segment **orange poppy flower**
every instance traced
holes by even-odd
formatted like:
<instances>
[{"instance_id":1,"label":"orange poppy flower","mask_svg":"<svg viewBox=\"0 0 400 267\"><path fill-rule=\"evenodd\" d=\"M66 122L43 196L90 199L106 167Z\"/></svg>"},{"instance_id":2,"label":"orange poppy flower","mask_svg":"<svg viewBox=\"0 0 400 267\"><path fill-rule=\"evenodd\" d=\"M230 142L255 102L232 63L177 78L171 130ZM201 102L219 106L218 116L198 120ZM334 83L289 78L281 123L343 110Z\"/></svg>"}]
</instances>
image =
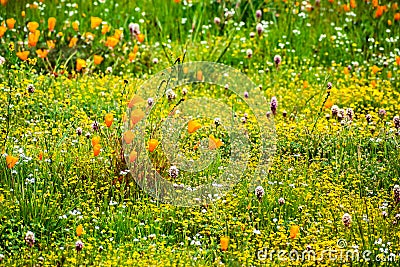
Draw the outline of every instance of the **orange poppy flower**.
<instances>
[{"instance_id":1,"label":"orange poppy flower","mask_svg":"<svg viewBox=\"0 0 400 267\"><path fill-rule=\"evenodd\" d=\"M6 6L8 1L9 0L1 0L1 4L2 6Z\"/></svg>"},{"instance_id":2,"label":"orange poppy flower","mask_svg":"<svg viewBox=\"0 0 400 267\"><path fill-rule=\"evenodd\" d=\"M140 109L136 109L132 111L131 116L131 121L133 125L137 124L145 115L143 111Z\"/></svg>"},{"instance_id":3,"label":"orange poppy flower","mask_svg":"<svg viewBox=\"0 0 400 267\"><path fill-rule=\"evenodd\" d=\"M392 21L390 20L388 20L388 26L391 26L392 25Z\"/></svg>"},{"instance_id":4,"label":"orange poppy flower","mask_svg":"<svg viewBox=\"0 0 400 267\"><path fill-rule=\"evenodd\" d=\"M326 109L330 109L333 105L333 103L331 99L329 98L328 98L324 106Z\"/></svg>"},{"instance_id":5,"label":"orange poppy flower","mask_svg":"<svg viewBox=\"0 0 400 267\"><path fill-rule=\"evenodd\" d=\"M372 71L374 75L375 74L379 71L380 71L380 68L375 65L372 67Z\"/></svg>"},{"instance_id":6,"label":"orange poppy flower","mask_svg":"<svg viewBox=\"0 0 400 267\"><path fill-rule=\"evenodd\" d=\"M76 70L79 71L83 68L86 67L86 61L82 59L77 59L76 64Z\"/></svg>"},{"instance_id":7,"label":"orange poppy flower","mask_svg":"<svg viewBox=\"0 0 400 267\"><path fill-rule=\"evenodd\" d=\"M158 140L154 139L150 139L148 143L148 148L150 152L153 152L155 150L159 143Z\"/></svg>"},{"instance_id":8,"label":"orange poppy flower","mask_svg":"<svg viewBox=\"0 0 400 267\"><path fill-rule=\"evenodd\" d=\"M375 88L377 83L375 80L372 80L371 82L371 86Z\"/></svg>"},{"instance_id":9,"label":"orange poppy flower","mask_svg":"<svg viewBox=\"0 0 400 267\"><path fill-rule=\"evenodd\" d=\"M8 29L4 26L0 26L0 38L4 36L4 35L7 30Z\"/></svg>"},{"instance_id":10,"label":"orange poppy flower","mask_svg":"<svg viewBox=\"0 0 400 267\"><path fill-rule=\"evenodd\" d=\"M107 127L110 127L112 125L113 121L113 114L109 113L105 115L105 123Z\"/></svg>"},{"instance_id":11,"label":"orange poppy flower","mask_svg":"<svg viewBox=\"0 0 400 267\"><path fill-rule=\"evenodd\" d=\"M40 162L43 158L43 152L40 152L38 156L38 160L39 158Z\"/></svg>"},{"instance_id":12,"label":"orange poppy flower","mask_svg":"<svg viewBox=\"0 0 400 267\"><path fill-rule=\"evenodd\" d=\"M133 132L128 130L129 131L126 131L123 135L124 140L126 144L130 144L135 136Z\"/></svg>"},{"instance_id":13,"label":"orange poppy flower","mask_svg":"<svg viewBox=\"0 0 400 267\"><path fill-rule=\"evenodd\" d=\"M100 154L101 150L101 146L100 144L96 144L93 148L93 152L94 156L98 156Z\"/></svg>"},{"instance_id":14,"label":"orange poppy flower","mask_svg":"<svg viewBox=\"0 0 400 267\"><path fill-rule=\"evenodd\" d=\"M349 69L346 67L344 67L343 71L345 75L349 74Z\"/></svg>"},{"instance_id":15,"label":"orange poppy flower","mask_svg":"<svg viewBox=\"0 0 400 267\"><path fill-rule=\"evenodd\" d=\"M394 20L396 21L400 21L400 13L396 13L394 16Z\"/></svg>"},{"instance_id":16,"label":"orange poppy flower","mask_svg":"<svg viewBox=\"0 0 400 267\"><path fill-rule=\"evenodd\" d=\"M398 8L398 4L397 3L393 3L392 6L392 10L397 10Z\"/></svg>"},{"instance_id":17,"label":"orange poppy flower","mask_svg":"<svg viewBox=\"0 0 400 267\"><path fill-rule=\"evenodd\" d=\"M175 3L180 3L180 0L174 0Z\"/></svg>"},{"instance_id":18,"label":"orange poppy flower","mask_svg":"<svg viewBox=\"0 0 400 267\"><path fill-rule=\"evenodd\" d=\"M303 87L304 89L308 88L308 83L305 79L303 82Z\"/></svg>"},{"instance_id":19,"label":"orange poppy flower","mask_svg":"<svg viewBox=\"0 0 400 267\"><path fill-rule=\"evenodd\" d=\"M118 29L116 29L113 37L119 40L119 38L120 40L123 34L123 31Z\"/></svg>"},{"instance_id":20,"label":"orange poppy flower","mask_svg":"<svg viewBox=\"0 0 400 267\"><path fill-rule=\"evenodd\" d=\"M7 155L6 158L6 163L8 168L10 169L14 167L18 161L18 158L11 155Z\"/></svg>"},{"instance_id":21,"label":"orange poppy flower","mask_svg":"<svg viewBox=\"0 0 400 267\"><path fill-rule=\"evenodd\" d=\"M131 164L132 163L136 160L137 156L137 152L133 150L132 150L129 156L129 160Z\"/></svg>"},{"instance_id":22,"label":"orange poppy flower","mask_svg":"<svg viewBox=\"0 0 400 267\"><path fill-rule=\"evenodd\" d=\"M379 4L379 1L377 0L372 0L372 6L376 8Z\"/></svg>"},{"instance_id":23,"label":"orange poppy flower","mask_svg":"<svg viewBox=\"0 0 400 267\"><path fill-rule=\"evenodd\" d=\"M109 32L110 28L109 30L110 27L108 26L110 25L104 24L102 27L101 33L104 35L105 34L108 32Z\"/></svg>"},{"instance_id":24,"label":"orange poppy flower","mask_svg":"<svg viewBox=\"0 0 400 267\"><path fill-rule=\"evenodd\" d=\"M78 42L78 38L76 37L72 37L74 38L71 38L69 45L70 48L74 47L77 43Z\"/></svg>"},{"instance_id":25,"label":"orange poppy flower","mask_svg":"<svg viewBox=\"0 0 400 267\"><path fill-rule=\"evenodd\" d=\"M48 53L48 50L43 50L45 49L41 50L43 49L39 49L37 50L36 51L37 55L41 58L46 58Z\"/></svg>"},{"instance_id":26,"label":"orange poppy flower","mask_svg":"<svg viewBox=\"0 0 400 267\"><path fill-rule=\"evenodd\" d=\"M76 233L78 237L82 235L83 233L83 227L81 223L80 225L78 225L76 229Z\"/></svg>"},{"instance_id":27,"label":"orange poppy flower","mask_svg":"<svg viewBox=\"0 0 400 267\"><path fill-rule=\"evenodd\" d=\"M291 225L290 232L290 238L295 239L298 234L300 229L298 225L293 225L292 227Z\"/></svg>"},{"instance_id":28,"label":"orange poppy flower","mask_svg":"<svg viewBox=\"0 0 400 267\"><path fill-rule=\"evenodd\" d=\"M78 21L74 21L73 23L72 21L72 27L75 31L79 31L79 22Z\"/></svg>"},{"instance_id":29,"label":"orange poppy flower","mask_svg":"<svg viewBox=\"0 0 400 267\"><path fill-rule=\"evenodd\" d=\"M55 41L51 40L50 40L46 41L46 42L49 49L54 49L55 47Z\"/></svg>"},{"instance_id":30,"label":"orange poppy flower","mask_svg":"<svg viewBox=\"0 0 400 267\"><path fill-rule=\"evenodd\" d=\"M399 67L400 65L400 56L396 56L396 63Z\"/></svg>"},{"instance_id":31,"label":"orange poppy flower","mask_svg":"<svg viewBox=\"0 0 400 267\"><path fill-rule=\"evenodd\" d=\"M223 144L223 143L220 139L216 138L212 135L210 135L209 138L209 148L210 150L213 149L221 147Z\"/></svg>"},{"instance_id":32,"label":"orange poppy flower","mask_svg":"<svg viewBox=\"0 0 400 267\"><path fill-rule=\"evenodd\" d=\"M350 6L353 10L354 9L357 7L356 0L350 0Z\"/></svg>"},{"instance_id":33,"label":"orange poppy flower","mask_svg":"<svg viewBox=\"0 0 400 267\"><path fill-rule=\"evenodd\" d=\"M136 57L136 53L132 52L130 52L128 56L129 56L129 61L132 62L134 61Z\"/></svg>"},{"instance_id":34,"label":"orange poppy flower","mask_svg":"<svg viewBox=\"0 0 400 267\"><path fill-rule=\"evenodd\" d=\"M351 11L350 10L350 6L346 4L342 4L344 5L342 6L344 11L347 12Z\"/></svg>"},{"instance_id":35,"label":"orange poppy flower","mask_svg":"<svg viewBox=\"0 0 400 267\"><path fill-rule=\"evenodd\" d=\"M54 30L56 23L56 18L52 17L51 16L48 20L48 27L49 31L54 31Z\"/></svg>"},{"instance_id":36,"label":"orange poppy flower","mask_svg":"<svg viewBox=\"0 0 400 267\"><path fill-rule=\"evenodd\" d=\"M384 6L378 6L378 7L375 14L375 18L378 18L382 16L384 11Z\"/></svg>"},{"instance_id":37,"label":"orange poppy flower","mask_svg":"<svg viewBox=\"0 0 400 267\"><path fill-rule=\"evenodd\" d=\"M98 17L91 17L91 28L94 29L98 27L102 23L102 19Z\"/></svg>"},{"instance_id":38,"label":"orange poppy flower","mask_svg":"<svg viewBox=\"0 0 400 267\"><path fill-rule=\"evenodd\" d=\"M202 127L202 126L199 122L192 120L188 122L188 131L190 134L193 133Z\"/></svg>"},{"instance_id":39,"label":"orange poppy flower","mask_svg":"<svg viewBox=\"0 0 400 267\"><path fill-rule=\"evenodd\" d=\"M99 144L100 144L100 137L98 136L94 136L91 141L93 147Z\"/></svg>"},{"instance_id":40,"label":"orange poppy flower","mask_svg":"<svg viewBox=\"0 0 400 267\"><path fill-rule=\"evenodd\" d=\"M25 11L22 11L21 14L22 17L25 17L26 14Z\"/></svg>"},{"instance_id":41,"label":"orange poppy flower","mask_svg":"<svg viewBox=\"0 0 400 267\"><path fill-rule=\"evenodd\" d=\"M392 78L392 72L390 71L388 71L387 76L388 79Z\"/></svg>"},{"instance_id":42,"label":"orange poppy flower","mask_svg":"<svg viewBox=\"0 0 400 267\"><path fill-rule=\"evenodd\" d=\"M30 52L28 51L25 51L21 52L17 52L16 54L18 57L19 58L24 61L27 60L28 57Z\"/></svg>"},{"instance_id":43,"label":"orange poppy flower","mask_svg":"<svg viewBox=\"0 0 400 267\"><path fill-rule=\"evenodd\" d=\"M138 42L142 43L145 39L145 35L141 33L137 35L137 38Z\"/></svg>"},{"instance_id":44,"label":"orange poppy flower","mask_svg":"<svg viewBox=\"0 0 400 267\"><path fill-rule=\"evenodd\" d=\"M221 249L222 251L226 251L228 249L229 241L229 237L223 236L220 239L220 243Z\"/></svg>"},{"instance_id":45,"label":"orange poppy flower","mask_svg":"<svg viewBox=\"0 0 400 267\"><path fill-rule=\"evenodd\" d=\"M117 38L113 37L107 37L107 41L105 43L106 46L110 48L114 48L118 43L119 40Z\"/></svg>"},{"instance_id":46,"label":"orange poppy flower","mask_svg":"<svg viewBox=\"0 0 400 267\"><path fill-rule=\"evenodd\" d=\"M36 30L35 33L29 33L28 38L28 46L31 47L35 47L39 39L40 33L40 31L38 30Z\"/></svg>"},{"instance_id":47,"label":"orange poppy flower","mask_svg":"<svg viewBox=\"0 0 400 267\"><path fill-rule=\"evenodd\" d=\"M6 20L7 26L9 29L14 29L14 28L16 21L14 18L11 18Z\"/></svg>"},{"instance_id":48,"label":"orange poppy flower","mask_svg":"<svg viewBox=\"0 0 400 267\"><path fill-rule=\"evenodd\" d=\"M36 33L35 32L39 26L40 25L36 22L32 21L33 22L29 22L27 25L28 30L32 33Z\"/></svg>"},{"instance_id":49,"label":"orange poppy flower","mask_svg":"<svg viewBox=\"0 0 400 267\"><path fill-rule=\"evenodd\" d=\"M101 64L104 58L102 56L98 55L94 55L94 63L97 65Z\"/></svg>"},{"instance_id":50,"label":"orange poppy flower","mask_svg":"<svg viewBox=\"0 0 400 267\"><path fill-rule=\"evenodd\" d=\"M137 53L139 49L138 45L135 45L133 49L133 52L136 53Z\"/></svg>"}]
</instances>

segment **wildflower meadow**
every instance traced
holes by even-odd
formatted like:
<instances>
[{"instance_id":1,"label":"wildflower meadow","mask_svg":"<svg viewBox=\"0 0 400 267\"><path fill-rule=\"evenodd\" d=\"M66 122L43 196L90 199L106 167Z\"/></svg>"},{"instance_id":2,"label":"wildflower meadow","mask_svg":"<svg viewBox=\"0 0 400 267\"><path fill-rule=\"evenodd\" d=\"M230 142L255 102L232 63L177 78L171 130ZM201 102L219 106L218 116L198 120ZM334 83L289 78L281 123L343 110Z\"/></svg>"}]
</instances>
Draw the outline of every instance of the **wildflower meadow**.
<instances>
[{"instance_id":1,"label":"wildflower meadow","mask_svg":"<svg viewBox=\"0 0 400 267\"><path fill-rule=\"evenodd\" d=\"M0 266L400 266L400 2L380 0L136 0L0 0Z\"/></svg>"}]
</instances>

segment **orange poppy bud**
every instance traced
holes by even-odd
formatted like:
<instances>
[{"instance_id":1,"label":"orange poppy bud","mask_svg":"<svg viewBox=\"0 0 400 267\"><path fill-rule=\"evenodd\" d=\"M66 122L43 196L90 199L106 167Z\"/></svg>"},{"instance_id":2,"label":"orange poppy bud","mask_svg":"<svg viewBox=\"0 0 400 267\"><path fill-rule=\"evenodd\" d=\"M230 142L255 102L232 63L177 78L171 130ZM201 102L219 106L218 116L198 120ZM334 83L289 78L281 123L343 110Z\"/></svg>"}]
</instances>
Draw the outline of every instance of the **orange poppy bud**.
<instances>
[{"instance_id":1,"label":"orange poppy bud","mask_svg":"<svg viewBox=\"0 0 400 267\"><path fill-rule=\"evenodd\" d=\"M129 156L130 163L132 163L136 160L137 156L137 152L133 150L132 150Z\"/></svg>"},{"instance_id":2,"label":"orange poppy bud","mask_svg":"<svg viewBox=\"0 0 400 267\"><path fill-rule=\"evenodd\" d=\"M136 57L136 53L132 52L130 52L128 56L129 56L129 61L132 62L134 61Z\"/></svg>"},{"instance_id":3,"label":"orange poppy bud","mask_svg":"<svg viewBox=\"0 0 400 267\"><path fill-rule=\"evenodd\" d=\"M142 43L145 39L145 35L141 33L137 35L137 38L138 42Z\"/></svg>"},{"instance_id":4,"label":"orange poppy bud","mask_svg":"<svg viewBox=\"0 0 400 267\"><path fill-rule=\"evenodd\" d=\"M393 3L392 6L392 10L397 10L398 8L398 4L397 3Z\"/></svg>"},{"instance_id":5,"label":"orange poppy bud","mask_svg":"<svg viewBox=\"0 0 400 267\"><path fill-rule=\"evenodd\" d=\"M101 34L102 32L103 36L105 34L108 32L109 32L109 25L105 24L102 26Z\"/></svg>"},{"instance_id":6,"label":"orange poppy bud","mask_svg":"<svg viewBox=\"0 0 400 267\"><path fill-rule=\"evenodd\" d=\"M293 225L292 227L291 225L290 232L290 238L294 239L298 234L300 229L299 226L295 225Z\"/></svg>"},{"instance_id":7,"label":"orange poppy bud","mask_svg":"<svg viewBox=\"0 0 400 267\"><path fill-rule=\"evenodd\" d=\"M48 53L48 50L45 50L40 49L36 50L37 55L41 58L46 58Z\"/></svg>"},{"instance_id":8,"label":"orange poppy bud","mask_svg":"<svg viewBox=\"0 0 400 267\"><path fill-rule=\"evenodd\" d=\"M91 17L91 28L94 29L98 27L98 25L99 27L102 21L102 19L97 17Z\"/></svg>"},{"instance_id":9,"label":"orange poppy bud","mask_svg":"<svg viewBox=\"0 0 400 267\"><path fill-rule=\"evenodd\" d=\"M75 37L71 38L71 39L69 43L69 47L71 48L75 46L77 44L78 38Z\"/></svg>"},{"instance_id":10,"label":"orange poppy bud","mask_svg":"<svg viewBox=\"0 0 400 267\"><path fill-rule=\"evenodd\" d=\"M22 11L21 14L22 17L25 17L26 14L25 11Z\"/></svg>"},{"instance_id":11,"label":"orange poppy bud","mask_svg":"<svg viewBox=\"0 0 400 267\"><path fill-rule=\"evenodd\" d=\"M9 29L14 29L14 28L16 21L14 18L11 18L6 20L7 26Z\"/></svg>"},{"instance_id":12,"label":"orange poppy bud","mask_svg":"<svg viewBox=\"0 0 400 267\"><path fill-rule=\"evenodd\" d=\"M94 63L97 65L101 64L104 58L102 56L98 55L94 55Z\"/></svg>"},{"instance_id":13,"label":"orange poppy bud","mask_svg":"<svg viewBox=\"0 0 400 267\"><path fill-rule=\"evenodd\" d=\"M100 143L100 137L98 136L94 136L91 141L93 147Z\"/></svg>"},{"instance_id":14,"label":"orange poppy bud","mask_svg":"<svg viewBox=\"0 0 400 267\"><path fill-rule=\"evenodd\" d=\"M308 83L305 79L305 81L303 81L303 87L304 89L308 88Z\"/></svg>"},{"instance_id":15,"label":"orange poppy bud","mask_svg":"<svg viewBox=\"0 0 400 267\"><path fill-rule=\"evenodd\" d=\"M101 150L101 146L100 144L96 144L93 148L93 152L94 156L98 156L100 154Z\"/></svg>"},{"instance_id":16,"label":"orange poppy bud","mask_svg":"<svg viewBox=\"0 0 400 267\"><path fill-rule=\"evenodd\" d=\"M396 56L396 63L399 67L400 65L400 56Z\"/></svg>"},{"instance_id":17,"label":"orange poppy bud","mask_svg":"<svg viewBox=\"0 0 400 267\"><path fill-rule=\"evenodd\" d=\"M82 235L83 233L83 227L81 223L80 225L78 225L76 229L76 233L78 237Z\"/></svg>"},{"instance_id":18,"label":"orange poppy bud","mask_svg":"<svg viewBox=\"0 0 400 267\"><path fill-rule=\"evenodd\" d=\"M6 6L8 1L9 0L1 0L1 2L0 2L2 6Z\"/></svg>"},{"instance_id":19,"label":"orange poppy bud","mask_svg":"<svg viewBox=\"0 0 400 267\"><path fill-rule=\"evenodd\" d=\"M149 148L148 146L148 148L150 152L153 152L155 150L159 143L156 139L150 139L148 143Z\"/></svg>"},{"instance_id":20,"label":"orange poppy bud","mask_svg":"<svg viewBox=\"0 0 400 267\"><path fill-rule=\"evenodd\" d=\"M193 133L202 127L200 123L196 121L192 120L188 122L188 131L190 134Z\"/></svg>"},{"instance_id":21,"label":"orange poppy bud","mask_svg":"<svg viewBox=\"0 0 400 267\"><path fill-rule=\"evenodd\" d=\"M19 58L24 61L27 60L28 57L30 52L28 51L25 51L21 52L17 52L16 54L18 57Z\"/></svg>"},{"instance_id":22,"label":"orange poppy bud","mask_svg":"<svg viewBox=\"0 0 400 267\"><path fill-rule=\"evenodd\" d=\"M224 236L223 235L220 239L221 250L224 251L226 251L228 249L229 241L229 237Z\"/></svg>"},{"instance_id":23,"label":"orange poppy bud","mask_svg":"<svg viewBox=\"0 0 400 267\"><path fill-rule=\"evenodd\" d=\"M197 79L198 81L202 81L203 79L203 74L201 70L199 70L196 74Z\"/></svg>"},{"instance_id":24,"label":"orange poppy bud","mask_svg":"<svg viewBox=\"0 0 400 267\"><path fill-rule=\"evenodd\" d=\"M113 114L109 113L105 115L105 123L107 127L110 127L112 125L113 121Z\"/></svg>"},{"instance_id":25,"label":"orange poppy bud","mask_svg":"<svg viewBox=\"0 0 400 267\"><path fill-rule=\"evenodd\" d=\"M77 59L76 64L76 70L79 71L83 68L86 67L86 61L82 59Z\"/></svg>"},{"instance_id":26,"label":"orange poppy bud","mask_svg":"<svg viewBox=\"0 0 400 267\"><path fill-rule=\"evenodd\" d=\"M32 33L36 33L35 32L39 26L40 25L36 22L32 21L33 22L29 22L27 25L28 30Z\"/></svg>"},{"instance_id":27,"label":"orange poppy bud","mask_svg":"<svg viewBox=\"0 0 400 267\"><path fill-rule=\"evenodd\" d=\"M18 161L18 158L10 155L7 155L6 158L6 163L8 168L10 169L14 167Z\"/></svg>"},{"instance_id":28,"label":"orange poppy bud","mask_svg":"<svg viewBox=\"0 0 400 267\"><path fill-rule=\"evenodd\" d=\"M357 7L356 0L350 0L350 4L351 8L355 9Z\"/></svg>"},{"instance_id":29,"label":"orange poppy bud","mask_svg":"<svg viewBox=\"0 0 400 267\"><path fill-rule=\"evenodd\" d=\"M394 16L394 20L396 21L400 21L400 13L396 13Z\"/></svg>"},{"instance_id":30,"label":"orange poppy bud","mask_svg":"<svg viewBox=\"0 0 400 267\"><path fill-rule=\"evenodd\" d=\"M390 78L388 79L392 78L392 72L390 71L388 71L387 76L387 78Z\"/></svg>"},{"instance_id":31,"label":"orange poppy bud","mask_svg":"<svg viewBox=\"0 0 400 267\"><path fill-rule=\"evenodd\" d=\"M43 159L43 152L40 152L38 156L38 159L41 160Z\"/></svg>"},{"instance_id":32,"label":"orange poppy bud","mask_svg":"<svg viewBox=\"0 0 400 267\"><path fill-rule=\"evenodd\" d=\"M52 17L51 16L48 20L48 27L49 31L54 31L54 30L56 23L56 18Z\"/></svg>"},{"instance_id":33,"label":"orange poppy bud","mask_svg":"<svg viewBox=\"0 0 400 267\"><path fill-rule=\"evenodd\" d=\"M79 22L78 21L74 21L73 23L72 21L72 27L75 31L79 31Z\"/></svg>"},{"instance_id":34,"label":"orange poppy bud","mask_svg":"<svg viewBox=\"0 0 400 267\"><path fill-rule=\"evenodd\" d=\"M4 35L7 30L8 29L4 26L0 26L0 38L4 36Z\"/></svg>"},{"instance_id":35,"label":"orange poppy bud","mask_svg":"<svg viewBox=\"0 0 400 267\"><path fill-rule=\"evenodd\" d=\"M139 49L138 45L135 45L133 49L133 52L136 53L137 53Z\"/></svg>"}]
</instances>

